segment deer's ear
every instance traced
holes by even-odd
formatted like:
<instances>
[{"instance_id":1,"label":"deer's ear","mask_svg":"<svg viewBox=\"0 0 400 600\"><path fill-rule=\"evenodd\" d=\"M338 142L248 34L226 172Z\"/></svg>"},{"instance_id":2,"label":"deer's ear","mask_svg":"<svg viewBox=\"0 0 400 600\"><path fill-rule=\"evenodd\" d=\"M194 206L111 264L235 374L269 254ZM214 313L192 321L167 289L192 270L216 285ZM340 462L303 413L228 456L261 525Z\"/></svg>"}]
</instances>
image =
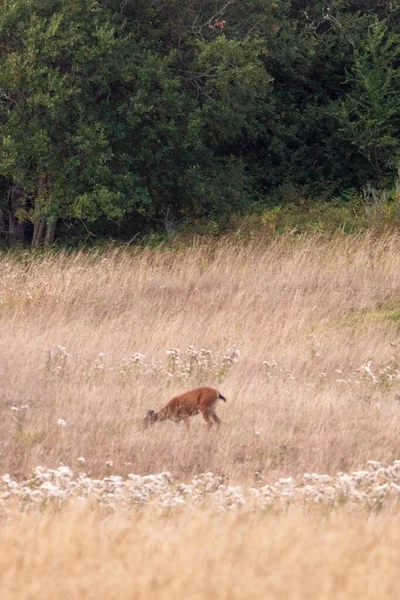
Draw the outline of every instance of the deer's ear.
<instances>
[{"instance_id":1,"label":"deer's ear","mask_svg":"<svg viewBox=\"0 0 400 600\"><path fill-rule=\"evenodd\" d=\"M152 417L150 416L154 416L155 412L154 414L154 410L148 410L148 414L147 412L148 416Z\"/></svg>"}]
</instances>

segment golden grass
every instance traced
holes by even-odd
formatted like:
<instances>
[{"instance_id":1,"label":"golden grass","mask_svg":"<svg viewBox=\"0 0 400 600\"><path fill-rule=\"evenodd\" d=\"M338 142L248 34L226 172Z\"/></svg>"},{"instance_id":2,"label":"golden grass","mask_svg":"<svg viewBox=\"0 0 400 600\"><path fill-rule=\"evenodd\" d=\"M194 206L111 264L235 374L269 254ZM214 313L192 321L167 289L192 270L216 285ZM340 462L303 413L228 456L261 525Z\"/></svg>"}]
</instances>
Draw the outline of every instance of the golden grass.
<instances>
[{"instance_id":1,"label":"golden grass","mask_svg":"<svg viewBox=\"0 0 400 600\"><path fill-rule=\"evenodd\" d=\"M256 470L266 482L311 471L331 473L361 468L369 458L389 463L400 457L400 377L395 374L398 366L399 322L386 307L396 307L400 297L400 238L395 233L377 238L370 234L360 237L280 237L267 244L236 244L228 240L162 251L111 249L101 257L80 253L18 258L6 254L0 257L0 471L20 478L29 476L33 466L57 467L60 462L94 476L156 473L168 469L180 481L207 470L227 477L231 483L253 485ZM163 517L149 506L140 511L103 513L97 508L71 504L60 512L44 511L5 513L0 528L0 587L2 600L99 599L190 599L294 598L342 599L395 598L399 597L398 507L387 507L379 514L370 514L364 509L326 511L297 507L275 514L252 513L250 507L231 514L183 511ZM193 418L190 436L181 425L165 422L144 433L139 427L148 408L160 409L172 395L199 385L215 385L228 399L216 409L223 422L220 432L208 433L200 417ZM166 351L174 346L184 350L190 345L211 350L218 359L233 344L241 351L240 361L227 371L220 383L213 368L203 378L193 374L185 381L167 379ZM149 374L133 371L122 376L123 361L136 352L144 353L146 362L159 361ZM69 357L57 356L50 365L47 354L58 345L64 346ZM368 361L377 381L357 369Z\"/></svg>"},{"instance_id":2,"label":"golden grass","mask_svg":"<svg viewBox=\"0 0 400 600\"><path fill-rule=\"evenodd\" d=\"M108 516L99 516L98 511L72 507L55 516L34 514L21 516L0 527L0 583L2 600L71 599L165 600L172 598L191 600L213 598L217 600L276 599L360 600L384 598L389 600L399 598L400 584L398 573L400 557L398 514L366 515L348 515L338 512L329 516L314 512L307 514L295 509L284 515L240 513L213 515L200 511L195 514L181 513L172 518L162 518L147 512L141 515L118 512Z\"/></svg>"},{"instance_id":3,"label":"golden grass","mask_svg":"<svg viewBox=\"0 0 400 600\"><path fill-rule=\"evenodd\" d=\"M86 459L85 471L102 476L111 469L104 463L112 459L114 473L154 473L165 469L182 479L207 470L226 475L234 483L252 483L255 470L261 471L267 481L308 471L333 472L361 467L367 459L390 461L400 457L399 391L395 385L339 384L370 358L376 370L396 353L400 335L396 319L346 320L351 313L400 299L400 237L393 234L375 239L372 234L359 238L281 237L266 245L239 245L227 240L172 250L111 250L97 258L84 253L18 260L7 254L0 259L0 374L1 378L0 471L25 476L39 463L52 468L62 462L76 469L81 455ZM164 373L121 376L122 361L137 351L166 365L166 350L172 347L184 349L191 345L212 350L218 358L233 344L241 351L240 362L231 368L220 384L210 372L208 377L169 384ZM208 435L201 417L192 418L192 433L188 436L183 427L167 421L144 433L139 427L148 408L159 409L175 394L199 385L216 385L227 398L226 406L221 402L216 411L224 423L219 434ZM64 345L69 355L59 375L46 368L48 350ZM97 373L95 363L99 353L104 353L104 370ZM30 405L24 413L16 413L11 406ZM277 361L268 375L263 361ZM57 425L59 417L68 423L66 428Z\"/></svg>"}]
</instances>

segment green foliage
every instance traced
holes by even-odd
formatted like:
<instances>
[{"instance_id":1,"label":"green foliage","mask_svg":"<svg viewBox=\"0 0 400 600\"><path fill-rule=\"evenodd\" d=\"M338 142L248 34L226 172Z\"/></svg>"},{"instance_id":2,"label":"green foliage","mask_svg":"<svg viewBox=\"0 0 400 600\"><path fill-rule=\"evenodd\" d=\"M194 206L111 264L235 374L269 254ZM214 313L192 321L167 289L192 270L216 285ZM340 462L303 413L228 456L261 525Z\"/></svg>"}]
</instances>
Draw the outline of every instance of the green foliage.
<instances>
[{"instance_id":1,"label":"green foliage","mask_svg":"<svg viewBox=\"0 0 400 600\"><path fill-rule=\"evenodd\" d=\"M74 3L7 0L0 22L0 39L4 50L1 67L0 85L4 90L2 106L0 174L13 179L25 192L18 210L19 219L51 222L60 217L93 221L104 215L110 219L119 219L134 209L147 216L171 214L174 219L207 212L223 214L230 207L238 208L244 193L244 179L240 160L235 160L235 143L249 136L255 120L248 108L263 99L268 92L268 78L258 57L260 47L254 40L228 41L223 34L208 42L188 36L186 43L193 55L185 70L180 69L185 53L176 48L162 46L162 53L152 36L139 39L133 35L133 23L118 24L117 14L90 0ZM14 25L17 30L11 43L7 34Z\"/></svg>"},{"instance_id":2,"label":"green foliage","mask_svg":"<svg viewBox=\"0 0 400 600\"><path fill-rule=\"evenodd\" d=\"M53 239L56 224L61 235L68 231L83 241L95 234L132 237L164 228L170 237L180 227L196 229L198 223L210 222L206 230L221 233L229 227L230 216L261 212L271 228L279 229L282 211L265 207L289 205L291 213L304 211L305 221L310 215L311 198L338 201L344 214L350 197L357 196L367 183L381 189L392 186L399 159L400 27L388 5L365 1L332 3L277 0L163 0L148 2L141 0L3 0L0 23L0 236L8 230L10 240L26 235L36 245ZM331 218L337 223L335 207Z\"/></svg>"},{"instance_id":3,"label":"green foliage","mask_svg":"<svg viewBox=\"0 0 400 600\"><path fill-rule=\"evenodd\" d=\"M324 196L328 199L344 188L356 187L359 191L368 180L382 187L393 182L398 155L399 110L398 106L399 84L398 62L400 45L398 36L387 20L381 21L367 12L353 14L346 3L338 4L330 11L319 1L312 10L309 5L299 4L297 13L292 14L292 19L283 24L266 62L269 71L274 79L274 99L276 110L265 124L264 140L257 154L257 160L252 162L255 178L261 185L261 193L272 195L279 202L284 202L286 186L296 186L307 198Z\"/></svg>"},{"instance_id":4,"label":"green foliage","mask_svg":"<svg viewBox=\"0 0 400 600\"><path fill-rule=\"evenodd\" d=\"M329 234L340 232L348 234L365 231L373 225L377 231L389 229L398 225L399 216L397 199L390 197L379 206L379 219L372 219L367 215L362 195L355 193L350 190L344 190L344 197L337 197L328 202L324 200L310 200L306 198L297 196L296 201L285 199L283 204L265 208L260 208L259 212L254 212L245 216L237 215L232 215L230 221L230 230L234 232L237 239L244 240L260 237L265 238L287 232L292 232L300 234L308 233Z\"/></svg>"},{"instance_id":5,"label":"green foliage","mask_svg":"<svg viewBox=\"0 0 400 600\"><path fill-rule=\"evenodd\" d=\"M119 80L126 75L127 58L132 59L131 47L123 37L118 37L108 15L89 0L77 3L7 0L4 5L0 20L0 40L6 49L1 58L0 85L4 92L2 98L2 151L0 157L0 172L5 176L11 177L25 190L24 202L19 211L20 216L32 219L66 217L93 218L104 212L110 217L122 216L134 204L135 196L127 191L137 186L127 168L122 169L123 161L113 164L113 158L117 151L119 133L115 116L111 107L111 96L118 93ZM15 27L11 48L7 43L8 32Z\"/></svg>"},{"instance_id":6,"label":"green foliage","mask_svg":"<svg viewBox=\"0 0 400 600\"><path fill-rule=\"evenodd\" d=\"M332 104L330 111L338 126L337 135L344 146L347 159L356 161L357 180L362 184L368 181L381 183L392 179L400 157L400 141L398 134L400 127L400 73L398 67L400 56L400 35L389 31L386 25L375 18L365 31L359 32L351 40L354 62L348 73L350 88L345 97Z\"/></svg>"},{"instance_id":7,"label":"green foliage","mask_svg":"<svg viewBox=\"0 0 400 600\"><path fill-rule=\"evenodd\" d=\"M396 300L388 300L375 306L364 308L351 312L352 313L345 318L350 324L359 323L361 324L380 323L392 322L397 325L400 325L400 301Z\"/></svg>"}]
</instances>

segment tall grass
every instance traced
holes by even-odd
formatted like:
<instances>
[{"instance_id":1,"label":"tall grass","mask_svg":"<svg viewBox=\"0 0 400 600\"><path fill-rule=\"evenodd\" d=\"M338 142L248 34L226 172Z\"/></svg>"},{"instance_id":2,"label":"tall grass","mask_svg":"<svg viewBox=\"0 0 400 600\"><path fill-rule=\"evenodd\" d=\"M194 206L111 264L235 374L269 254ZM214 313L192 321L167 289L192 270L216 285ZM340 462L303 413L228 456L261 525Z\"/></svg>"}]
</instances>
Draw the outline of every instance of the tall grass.
<instances>
[{"instance_id":1,"label":"tall grass","mask_svg":"<svg viewBox=\"0 0 400 600\"><path fill-rule=\"evenodd\" d=\"M382 598L390 600L398 598L400 590L398 571L400 552L398 541L398 515L388 513L378 516L334 514L329 517L317 513L307 514L294 510L285 515L254 515L250 513L215 515L199 512L192 514L185 513L165 519L148 513L141 516L121 513L105 516L86 508L73 507L68 511L55 515L20 515L0 528L0 583L2 600L102 599L135 600L165 600L172 598L195 600L208 598L236 600L256 599L364 600Z\"/></svg>"},{"instance_id":2,"label":"tall grass","mask_svg":"<svg viewBox=\"0 0 400 600\"><path fill-rule=\"evenodd\" d=\"M110 250L98 256L89 253L29 255L2 254L0 263L0 470L16 479L29 478L33 466L58 467L61 463L95 478L99 476L155 473L168 470L180 481L209 470L232 484L258 485L307 472L331 473L362 468L370 458L388 463L400 457L400 365L399 342L400 306L400 237L394 233L376 237L370 233L360 237L284 236L269 242L240 244L227 240L162 250ZM376 497L390 489L391 502L359 503L335 501L335 505L285 501L280 507L279 500L264 511L249 504L224 513L190 504L160 511L155 503L111 511L112 493L105 508L99 501L69 500L63 507L28 488L26 494L37 499L24 505L24 495L9 495L16 485L7 477L0 500L0 587L2 600L43 600L71 598L101 600L289 598L361 600L399 597L398 486L380 478L378 465L371 484ZM142 432L140 425L148 408L159 409L175 394L199 385L215 385L228 399L217 407L223 426L208 433L201 416L193 417L191 433L169 421Z\"/></svg>"},{"instance_id":3,"label":"tall grass","mask_svg":"<svg viewBox=\"0 0 400 600\"><path fill-rule=\"evenodd\" d=\"M149 473L168 470L181 479L209 470L236 483L252 483L256 473L266 481L307 471L332 472L361 467L369 458L389 462L400 456L399 386L396 369L399 364L400 237L393 233L377 238L372 233L359 237L284 236L268 243L238 244L228 240L160 251L147 249L110 250L98 257L81 252L20 259L7 253L0 257L0 375L1 379L0 470L24 478L38 463L52 468L62 463L80 469L79 457L86 459L85 469L90 475ZM220 403L216 410L223 422L220 432L208 434L200 416L192 419L192 432L167 421L144 433L139 426L148 409L160 409L173 395L199 385L215 385L227 398L227 404ZM188 370L172 364L167 351L176 347L182 353L192 344L194 356ZM240 350L240 360L221 369L224 356L233 345ZM195 354L200 349L212 351L212 360L204 366Z\"/></svg>"}]
</instances>

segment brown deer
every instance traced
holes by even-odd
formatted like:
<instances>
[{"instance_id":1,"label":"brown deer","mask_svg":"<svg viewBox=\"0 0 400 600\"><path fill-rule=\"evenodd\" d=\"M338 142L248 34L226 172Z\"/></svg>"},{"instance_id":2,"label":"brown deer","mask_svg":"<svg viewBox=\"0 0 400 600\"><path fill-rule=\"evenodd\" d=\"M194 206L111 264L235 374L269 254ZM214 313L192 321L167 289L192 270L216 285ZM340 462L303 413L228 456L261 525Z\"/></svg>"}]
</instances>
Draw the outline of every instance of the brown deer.
<instances>
[{"instance_id":1,"label":"brown deer","mask_svg":"<svg viewBox=\"0 0 400 600\"><path fill-rule=\"evenodd\" d=\"M215 412L215 406L218 400L226 402L226 398L216 390L210 387L203 387L195 389L172 398L165 407L158 412L154 412L153 410L149 410L143 421L143 428L146 429L151 425L160 421L171 420L177 423L183 420L188 431L190 428L189 417L196 415L200 412L203 416L210 430L214 422L219 428L221 421Z\"/></svg>"}]
</instances>

